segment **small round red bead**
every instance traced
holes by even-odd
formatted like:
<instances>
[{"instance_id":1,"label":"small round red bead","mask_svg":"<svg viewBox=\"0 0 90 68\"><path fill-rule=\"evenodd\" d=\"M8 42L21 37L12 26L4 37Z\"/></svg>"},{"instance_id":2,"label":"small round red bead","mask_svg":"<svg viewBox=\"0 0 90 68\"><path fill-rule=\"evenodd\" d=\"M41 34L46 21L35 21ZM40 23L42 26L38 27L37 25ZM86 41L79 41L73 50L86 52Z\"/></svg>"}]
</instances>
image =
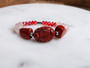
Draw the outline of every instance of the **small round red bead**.
<instances>
[{"instance_id":1,"label":"small round red bead","mask_svg":"<svg viewBox=\"0 0 90 68\"><path fill-rule=\"evenodd\" d=\"M37 21L34 21L34 24L37 24Z\"/></svg>"},{"instance_id":2,"label":"small round red bead","mask_svg":"<svg viewBox=\"0 0 90 68\"><path fill-rule=\"evenodd\" d=\"M55 27L57 25L55 21L55 23L53 22L42 21L42 24L45 25Z\"/></svg>"},{"instance_id":3,"label":"small round red bead","mask_svg":"<svg viewBox=\"0 0 90 68\"><path fill-rule=\"evenodd\" d=\"M51 22L51 26L53 27L53 22Z\"/></svg>"},{"instance_id":4,"label":"small round red bead","mask_svg":"<svg viewBox=\"0 0 90 68\"><path fill-rule=\"evenodd\" d=\"M31 21L31 24L34 24L34 21Z\"/></svg>"},{"instance_id":5,"label":"small round red bead","mask_svg":"<svg viewBox=\"0 0 90 68\"><path fill-rule=\"evenodd\" d=\"M47 25L50 26L50 22L47 22Z\"/></svg>"},{"instance_id":6,"label":"small round red bead","mask_svg":"<svg viewBox=\"0 0 90 68\"><path fill-rule=\"evenodd\" d=\"M26 27L26 23L24 22L22 22L24 27L25 25Z\"/></svg>"},{"instance_id":7,"label":"small round red bead","mask_svg":"<svg viewBox=\"0 0 90 68\"><path fill-rule=\"evenodd\" d=\"M42 21L42 25L44 25L45 21Z\"/></svg>"},{"instance_id":8,"label":"small round red bead","mask_svg":"<svg viewBox=\"0 0 90 68\"><path fill-rule=\"evenodd\" d=\"M47 25L48 23L46 20L44 25Z\"/></svg>"},{"instance_id":9,"label":"small round red bead","mask_svg":"<svg viewBox=\"0 0 90 68\"><path fill-rule=\"evenodd\" d=\"M31 21L30 22L29 20L28 25L31 25Z\"/></svg>"}]
</instances>

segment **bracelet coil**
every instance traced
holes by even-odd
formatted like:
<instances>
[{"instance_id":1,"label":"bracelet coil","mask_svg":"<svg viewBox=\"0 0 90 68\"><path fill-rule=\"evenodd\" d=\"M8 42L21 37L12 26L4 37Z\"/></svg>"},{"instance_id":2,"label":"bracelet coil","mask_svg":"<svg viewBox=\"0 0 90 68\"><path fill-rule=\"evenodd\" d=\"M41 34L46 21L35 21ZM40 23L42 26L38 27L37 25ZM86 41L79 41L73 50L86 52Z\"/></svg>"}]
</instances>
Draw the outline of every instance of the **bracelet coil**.
<instances>
[{"instance_id":1,"label":"bracelet coil","mask_svg":"<svg viewBox=\"0 0 90 68\"><path fill-rule=\"evenodd\" d=\"M20 22L16 24L15 25L15 32L21 36L22 38L27 39L31 39L34 35L35 40L39 41L40 42L47 42L53 39L54 37L54 36L58 38L62 38L66 33L69 28L66 24L53 22L42 21L42 22L33 21L30 21L26 22ZM31 28L25 28L25 26L36 25L37 24L41 24L45 26L38 28L33 32L33 29ZM55 27L55 31L53 28L51 27Z\"/></svg>"}]
</instances>

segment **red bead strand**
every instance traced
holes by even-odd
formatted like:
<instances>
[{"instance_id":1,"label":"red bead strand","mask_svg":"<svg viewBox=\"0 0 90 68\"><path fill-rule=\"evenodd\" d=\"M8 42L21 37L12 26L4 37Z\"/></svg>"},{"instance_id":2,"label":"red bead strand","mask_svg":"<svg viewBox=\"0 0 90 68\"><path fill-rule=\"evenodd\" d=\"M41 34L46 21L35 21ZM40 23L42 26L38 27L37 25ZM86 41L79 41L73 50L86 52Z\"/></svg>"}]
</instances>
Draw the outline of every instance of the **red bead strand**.
<instances>
[{"instance_id":1,"label":"red bead strand","mask_svg":"<svg viewBox=\"0 0 90 68\"><path fill-rule=\"evenodd\" d=\"M56 23L52 22L48 21L50 22L44 21L42 21L42 24L45 25L55 27L57 26L56 22L54 22Z\"/></svg>"},{"instance_id":2,"label":"red bead strand","mask_svg":"<svg viewBox=\"0 0 90 68\"><path fill-rule=\"evenodd\" d=\"M35 21L28 21L28 22L26 21L26 22L20 22L20 23L18 23L15 25L15 31L16 31L16 33L20 34L21 37L25 39L31 39L33 35L36 40L40 42L47 42L53 39L55 35L57 38L62 38L64 36L68 29L68 26L66 24L62 24L63 23L60 24L55 22L50 22L50 21L42 21L42 22L38 22L35 20ZM46 25L44 27L41 27L36 29L33 34L33 29L30 28L24 28L24 26L30 26L30 25L34 25L38 23L38 24ZM51 27L56 27L54 31ZM50 27L50 26L52 26ZM58 24L59 24L59 25Z\"/></svg>"}]
</instances>

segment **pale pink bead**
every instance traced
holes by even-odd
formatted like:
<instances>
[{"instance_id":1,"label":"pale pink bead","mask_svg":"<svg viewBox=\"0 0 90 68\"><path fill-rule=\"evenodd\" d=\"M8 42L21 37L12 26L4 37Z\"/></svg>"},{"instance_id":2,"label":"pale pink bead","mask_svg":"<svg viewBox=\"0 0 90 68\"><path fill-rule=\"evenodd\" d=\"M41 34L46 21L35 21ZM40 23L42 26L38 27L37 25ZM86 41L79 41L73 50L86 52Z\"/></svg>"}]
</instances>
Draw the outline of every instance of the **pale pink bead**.
<instances>
[{"instance_id":1,"label":"pale pink bead","mask_svg":"<svg viewBox=\"0 0 90 68\"><path fill-rule=\"evenodd\" d=\"M22 23L20 22L18 23L16 23L15 26L15 31L18 35L19 33L19 29L23 27Z\"/></svg>"}]
</instances>

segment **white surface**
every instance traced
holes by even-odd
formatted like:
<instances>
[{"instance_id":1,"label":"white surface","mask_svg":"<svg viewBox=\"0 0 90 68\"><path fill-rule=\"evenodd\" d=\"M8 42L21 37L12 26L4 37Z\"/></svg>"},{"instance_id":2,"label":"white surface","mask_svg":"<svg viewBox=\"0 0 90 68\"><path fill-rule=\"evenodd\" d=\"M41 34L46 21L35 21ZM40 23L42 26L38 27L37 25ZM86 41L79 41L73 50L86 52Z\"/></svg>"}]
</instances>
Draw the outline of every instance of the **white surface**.
<instances>
[{"instance_id":1,"label":"white surface","mask_svg":"<svg viewBox=\"0 0 90 68\"><path fill-rule=\"evenodd\" d=\"M45 4L29 4L25 5L20 5L8 7L2 8L0 8L0 68L90 68L90 12L85 10L73 7L61 5ZM28 20L32 20L43 21L41 20L54 21L59 22L59 21L69 25L70 29L68 33L61 39L54 39L50 42L46 43L39 43L35 41L33 40L35 39L29 40L25 40L23 39L15 33L14 32L14 26L17 22L26 21L30 21ZM33 26L34 30L37 26Z\"/></svg>"}]
</instances>

